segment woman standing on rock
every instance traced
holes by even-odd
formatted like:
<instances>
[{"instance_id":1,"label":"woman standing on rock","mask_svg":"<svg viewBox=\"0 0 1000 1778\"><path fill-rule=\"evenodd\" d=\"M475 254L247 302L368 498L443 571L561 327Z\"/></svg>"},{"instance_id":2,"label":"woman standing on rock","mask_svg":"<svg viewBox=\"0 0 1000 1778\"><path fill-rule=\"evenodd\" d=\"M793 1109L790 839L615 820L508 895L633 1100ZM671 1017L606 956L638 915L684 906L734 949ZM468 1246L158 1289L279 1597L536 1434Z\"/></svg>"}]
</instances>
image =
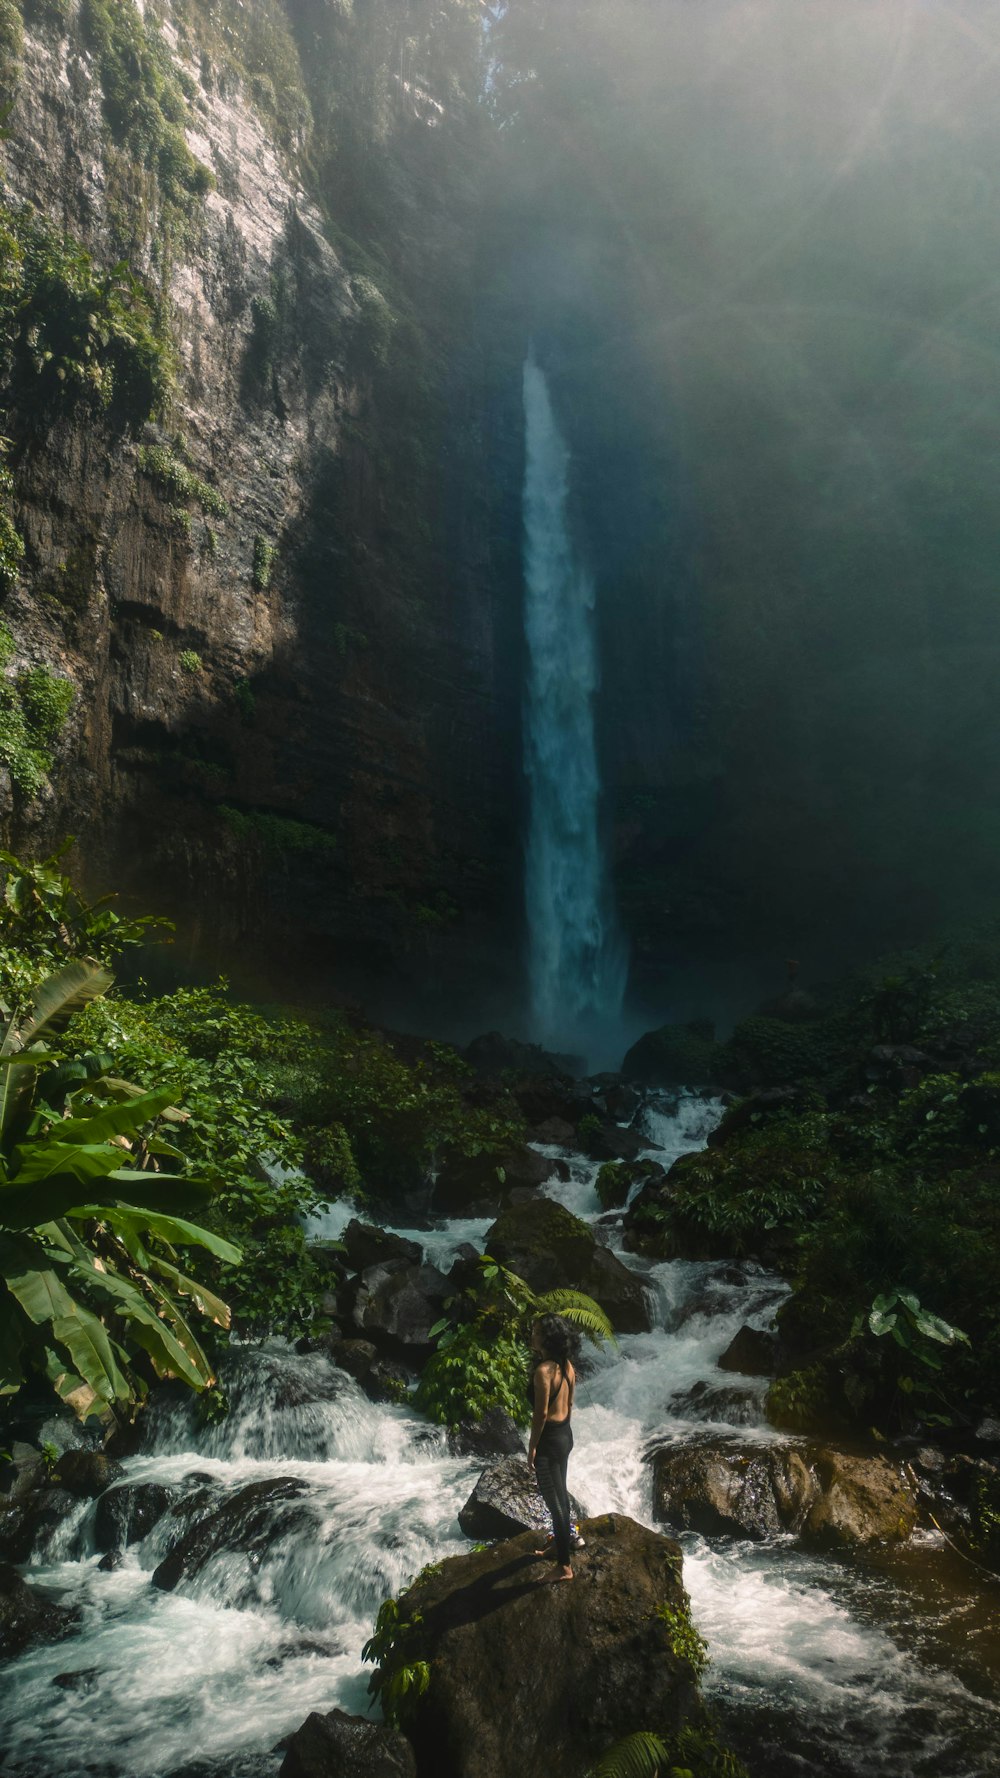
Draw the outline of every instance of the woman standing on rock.
<instances>
[{"instance_id":1,"label":"woman standing on rock","mask_svg":"<svg viewBox=\"0 0 1000 1778\"><path fill-rule=\"evenodd\" d=\"M580 1335L563 1317L548 1312L533 1323L531 1346L535 1366L531 1391L533 1411L528 1458L529 1469L535 1473L539 1489L553 1519L556 1568L552 1580L573 1580L573 1571L570 1562L570 1511L567 1484L567 1462L574 1442L570 1422L575 1392L576 1375L574 1361L579 1353Z\"/></svg>"}]
</instances>

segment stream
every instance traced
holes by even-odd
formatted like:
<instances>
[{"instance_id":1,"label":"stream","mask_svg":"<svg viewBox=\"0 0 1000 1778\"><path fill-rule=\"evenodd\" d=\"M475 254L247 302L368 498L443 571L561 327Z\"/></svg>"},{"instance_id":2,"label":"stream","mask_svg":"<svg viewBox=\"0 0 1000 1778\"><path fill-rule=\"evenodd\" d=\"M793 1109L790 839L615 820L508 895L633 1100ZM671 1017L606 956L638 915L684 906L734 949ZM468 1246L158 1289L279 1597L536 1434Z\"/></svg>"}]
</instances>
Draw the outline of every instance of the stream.
<instances>
[{"instance_id":1,"label":"stream","mask_svg":"<svg viewBox=\"0 0 1000 1778\"><path fill-rule=\"evenodd\" d=\"M128 1481L163 1483L177 1492L173 1509L107 1573L94 1544L95 1503L82 1501L24 1572L83 1613L79 1630L66 1641L32 1650L4 1667L0 1771L17 1778L272 1778L282 1762L276 1744L313 1710L366 1711L368 1674L359 1654L383 1597L398 1594L426 1563L469 1549L456 1520L483 1464L449 1455L444 1434L400 1406L375 1406L328 1359L275 1342L232 1354L230 1417L216 1426L199 1426L190 1403L171 1404L151 1421L145 1454L127 1460ZM902 1553L846 1560L806 1554L786 1535L761 1543L683 1536L685 1583L711 1656L705 1691L755 1778L818 1773L840 1778L985 1778L1000 1773L996 1588L983 1581L934 1534L921 1533ZM569 1484L589 1514L614 1509L651 1524L650 1448L705 1434L772 1441L762 1410L763 1383L718 1370L717 1361L742 1324L766 1327L786 1287L756 1267L680 1261L654 1264L621 1254L644 1278L657 1303L656 1328L595 1357L578 1393ZM297 1477L304 1489L268 1503L266 1533L248 1553L222 1549L172 1593L158 1590L149 1577L189 1519L247 1483ZM665 1162L701 1146L718 1112L703 1100L685 1097L673 1110L646 1107L645 1128ZM602 1214L593 1185L598 1165L569 1154L571 1178L546 1187L620 1252L620 1214ZM489 1219L405 1230L440 1267L463 1241L483 1242ZM353 1212L336 1205L316 1232L336 1234Z\"/></svg>"}]
</instances>

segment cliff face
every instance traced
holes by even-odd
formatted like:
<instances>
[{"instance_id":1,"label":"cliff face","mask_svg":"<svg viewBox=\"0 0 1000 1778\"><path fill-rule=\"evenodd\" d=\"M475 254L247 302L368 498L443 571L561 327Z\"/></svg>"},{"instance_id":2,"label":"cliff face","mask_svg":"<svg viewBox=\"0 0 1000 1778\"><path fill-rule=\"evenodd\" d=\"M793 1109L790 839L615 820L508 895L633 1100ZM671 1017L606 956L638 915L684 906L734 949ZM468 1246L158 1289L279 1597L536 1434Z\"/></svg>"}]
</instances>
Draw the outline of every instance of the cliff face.
<instances>
[{"instance_id":1,"label":"cliff face","mask_svg":"<svg viewBox=\"0 0 1000 1778\"><path fill-rule=\"evenodd\" d=\"M45 783L4 774L5 836L35 852L71 833L90 884L126 886L179 921L194 944L229 959L254 937L279 938L283 961L329 952L345 983L415 958L423 975L484 963L517 905L518 722L517 464L520 430L501 356L484 342L474 307L477 197L468 149L485 127L475 108L474 7L296 8L255 0L252 33L234 0L183 0L140 18L131 0L35 1L5 71L12 95L3 202L17 238L7 258L36 303L66 301L66 280L38 296L38 218L91 258L80 277L95 287L123 259L141 287L121 300L147 309L175 366L171 393L152 418L53 381L21 313L8 318L5 373L15 522L26 550L1 614L15 642L6 670L10 699L26 665L44 664L76 689ZM123 113L115 73L122 66L167 123L149 147L148 119ZM351 155L371 160L370 209L352 214ZM97 340L83 368L110 351Z\"/></svg>"}]
</instances>

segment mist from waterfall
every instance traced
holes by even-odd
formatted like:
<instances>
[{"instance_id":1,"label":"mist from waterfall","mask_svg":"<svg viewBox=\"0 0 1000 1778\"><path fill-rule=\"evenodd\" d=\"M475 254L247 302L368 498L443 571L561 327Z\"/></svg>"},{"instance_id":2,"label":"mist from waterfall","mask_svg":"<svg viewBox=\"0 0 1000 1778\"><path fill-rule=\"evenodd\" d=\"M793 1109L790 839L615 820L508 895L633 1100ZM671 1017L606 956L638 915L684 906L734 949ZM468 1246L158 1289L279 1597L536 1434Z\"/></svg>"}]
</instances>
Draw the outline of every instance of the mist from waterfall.
<instances>
[{"instance_id":1,"label":"mist from waterfall","mask_svg":"<svg viewBox=\"0 0 1000 1778\"><path fill-rule=\"evenodd\" d=\"M614 1044L617 1035L627 968L626 950L617 925L599 830L599 783L594 730L594 700L598 679L594 626L595 584L574 553L568 509L570 458L552 409L546 377L530 353L523 374L526 450L524 493L524 560L527 673L524 733L530 804L525 878L533 1036L548 1047L581 1049L589 1056Z\"/></svg>"}]
</instances>

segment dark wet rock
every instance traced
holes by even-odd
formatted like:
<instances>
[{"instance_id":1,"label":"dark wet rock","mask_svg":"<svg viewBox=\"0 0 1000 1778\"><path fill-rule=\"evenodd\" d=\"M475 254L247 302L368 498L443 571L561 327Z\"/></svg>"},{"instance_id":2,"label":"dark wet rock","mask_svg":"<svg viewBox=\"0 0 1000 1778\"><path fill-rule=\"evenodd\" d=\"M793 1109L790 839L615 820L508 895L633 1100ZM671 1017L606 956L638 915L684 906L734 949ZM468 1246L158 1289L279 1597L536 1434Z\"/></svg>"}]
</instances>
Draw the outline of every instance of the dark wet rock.
<instances>
[{"instance_id":1,"label":"dark wet rock","mask_svg":"<svg viewBox=\"0 0 1000 1778\"><path fill-rule=\"evenodd\" d=\"M351 1324L360 1335L391 1355L418 1359L429 1355L432 1345L430 1330L441 1317L445 1300L452 1295L452 1288L443 1274L430 1264L415 1266L390 1261L366 1269L348 1289L347 1302Z\"/></svg>"},{"instance_id":2,"label":"dark wet rock","mask_svg":"<svg viewBox=\"0 0 1000 1778\"><path fill-rule=\"evenodd\" d=\"M143 1539L170 1507L175 1497L173 1490L158 1483L149 1482L128 1484L110 1489L101 1497L96 1508L94 1530L95 1544L98 1551L109 1552L124 1548Z\"/></svg>"},{"instance_id":3,"label":"dark wet rock","mask_svg":"<svg viewBox=\"0 0 1000 1778\"><path fill-rule=\"evenodd\" d=\"M606 1206L623 1206L637 1184L641 1190L657 1190L665 1184L667 1177L666 1168L659 1162L649 1158L633 1161L618 1161L603 1164L597 1182L598 1196Z\"/></svg>"},{"instance_id":4,"label":"dark wet rock","mask_svg":"<svg viewBox=\"0 0 1000 1778\"><path fill-rule=\"evenodd\" d=\"M760 1539L780 1531L799 1531L820 1488L799 1451L780 1447L747 1447L719 1444L669 1446L653 1453L655 1518L677 1530L694 1531L706 1536L728 1535Z\"/></svg>"},{"instance_id":5,"label":"dark wet rock","mask_svg":"<svg viewBox=\"0 0 1000 1778\"><path fill-rule=\"evenodd\" d=\"M11 1504L23 1498L47 1479L47 1466L40 1450L35 1446L24 1441L13 1440L8 1451L0 1459L0 1509L5 1504Z\"/></svg>"},{"instance_id":6,"label":"dark wet rock","mask_svg":"<svg viewBox=\"0 0 1000 1778\"><path fill-rule=\"evenodd\" d=\"M311 1240L308 1244L309 1255L324 1275L324 1280L328 1288L335 1289L337 1285L349 1276L350 1270L339 1242L316 1240Z\"/></svg>"},{"instance_id":7,"label":"dark wet rock","mask_svg":"<svg viewBox=\"0 0 1000 1778\"><path fill-rule=\"evenodd\" d=\"M123 1565L125 1558L125 1553L123 1549L118 1548L107 1551L102 1557L97 1566L100 1571L106 1573L114 1572Z\"/></svg>"},{"instance_id":8,"label":"dark wet rock","mask_svg":"<svg viewBox=\"0 0 1000 1778\"><path fill-rule=\"evenodd\" d=\"M819 1492L801 1529L801 1540L812 1547L849 1549L873 1543L903 1541L911 1535L917 1521L917 1495L913 1480L902 1462L879 1454L860 1456L824 1447L812 1447L808 1453L811 1468L819 1484Z\"/></svg>"},{"instance_id":9,"label":"dark wet rock","mask_svg":"<svg viewBox=\"0 0 1000 1778\"><path fill-rule=\"evenodd\" d=\"M647 1136L609 1122L597 1130L589 1133L586 1138L586 1151L591 1158L603 1162L615 1161L634 1162L646 1151L657 1145Z\"/></svg>"},{"instance_id":10,"label":"dark wet rock","mask_svg":"<svg viewBox=\"0 0 1000 1778\"><path fill-rule=\"evenodd\" d=\"M121 1464L101 1451L79 1449L64 1451L55 1466L54 1477L61 1487L78 1498L95 1498L101 1494L114 1482L125 1476L125 1470Z\"/></svg>"},{"instance_id":11,"label":"dark wet rock","mask_svg":"<svg viewBox=\"0 0 1000 1778\"><path fill-rule=\"evenodd\" d=\"M398 1259L412 1265L420 1265L423 1260L423 1251L418 1243L390 1231L354 1219L347 1225L342 1238L350 1271L359 1273L372 1266Z\"/></svg>"},{"instance_id":12,"label":"dark wet rock","mask_svg":"<svg viewBox=\"0 0 1000 1778\"><path fill-rule=\"evenodd\" d=\"M597 1245L588 1226L552 1199L544 1197L507 1206L486 1236L486 1251L522 1278L538 1293L564 1287L579 1290L593 1297L607 1313L617 1333L646 1332L652 1325L649 1306L641 1281L608 1250Z\"/></svg>"},{"instance_id":13,"label":"dark wet rock","mask_svg":"<svg viewBox=\"0 0 1000 1778\"><path fill-rule=\"evenodd\" d=\"M715 1041L714 1024L698 1020L683 1025L667 1024L643 1035L625 1056L621 1070L625 1080L652 1087L686 1086L703 1087L712 1084L716 1072L719 1047Z\"/></svg>"},{"instance_id":14,"label":"dark wet rock","mask_svg":"<svg viewBox=\"0 0 1000 1778\"><path fill-rule=\"evenodd\" d=\"M369 1719L334 1710L328 1714L311 1713L302 1726L289 1738L278 1778L416 1778L417 1766L412 1746L399 1732Z\"/></svg>"},{"instance_id":15,"label":"dark wet rock","mask_svg":"<svg viewBox=\"0 0 1000 1778\"><path fill-rule=\"evenodd\" d=\"M547 1533L551 1528L550 1516L523 1455L510 1455L482 1472L472 1493L458 1515L460 1529L473 1540L484 1540L509 1537L527 1529ZM571 1515L576 1522L582 1517L582 1508L570 1494Z\"/></svg>"},{"instance_id":16,"label":"dark wet rock","mask_svg":"<svg viewBox=\"0 0 1000 1778\"><path fill-rule=\"evenodd\" d=\"M510 1414L498 1407L492 1407L477 1421L462 1421L449 1435L449 1448L455 1456L470 1456L484 1459L515 1454L524 1455L524 1436Z\"/></svg>"},{"instance_id":17,"label":"dark wet rock","mask_svg":"<svg viewBox=\"0 0 1000 1778\"><path fill-rule=\"evenodd\" d=\"M447 1274L447 1279L452 1293L456 1295L468 1289L477 1287L481 1280L481 1266L482 1254L470 1243L462 1243L456 1251L456 1255Z\"/></svg>"},{"instance_id":18,"label":"dark wet rock","mask_svg":"<svg viewBox=\"0 0 1000 1778\"><path fill-rule=\"evenodd\" d=\"M53 1676L51 1683L67 1691L91 1690L95 1686L101 1671L99 1667L96 1666L72 1671L67 1671Z\"/></svg>"},{"instance_id":19,"label":"dark wet rock","mask_svg":"<svg viewBox=\"0 0 1000 1778\"><path fill-rule=\"evenodd\" d=\"M756 1389L741 1389L735 1386L714 1387L701 1379L687 1390L669 1398L669 1412L681 1418L695 1418L735 1426L759 1424L761 1406L760 1391Z\"/></svg>"},{"instance_id":20,"label":"dark wet rock","mask_svg":"<svg viewBox=\"0 0 1000 1778\"><path fill-rule=\"evenodd\" d=\"M609 1115L617 1122L622 1124L631 1122L642 1105L642 1096L634 1086L617 1077L615 1082L604 1094Z\"/></svg>"},{"instance_id":21,"label":"dark wet rock","mask_svg":"<svg viewBox=\"0 0 1000 1778\"><path fill-rule=\"evenodd\" d=\"M411 1705L407 1725L421 1771L439 1778L579 1778L592 1764L596 1753L637 1729L673 1735L687 1722L702 1720L696 1682L689 1664L675 1654L663 1607L686 1618L687 1604L680 1581L681 1557L677 1544L616 1514L584 1522L587 1551L574 1559L578 1578L572 1585L545 1584L546 1569L533 1558L532 1532L484 1551L446 1560L437 1573L421 1578L399 1602L403 1617L421 1616L414 1654L429 1661L429 1689Z\"/></svg>"},{"instance_id":22,"label":"dark wet rock","mask_svg":"<svg viewBox=\"0 0 1000 1778\"><path fill-rule=\"evenodd\" d=\"M337 1365L355 1379L368 1399L375 1402L397 1402L405 1392L411 1376L407 1368L397 1361L379 1354L374 1344L367 1340L335 1339L328 1348L331 1357Z\"/></svg>"},{"instance_id":23,"label":"dark wet rock","mask_svg":"<svg viewBox=\"0 0 1000 1778\"><path fill-rule=\"evenodd\" d=\"M530 1132L530 1141L550 1146L573 1147L576 1143L576 1131L574 1125L562 1117L552 1116L543 1121Z\"/></svg>"},{"instance_id":24,"label":"dark wet rock","mask_svg":"<svg viewBox=\"0 0 1000 1778\"><path fill-rule=\"evenodd\" d=\"M153 1585L170 1592L183 1580L193 1579L219 1551L240 1551L258 1559L277 1538L315 1525L315 1513L301 1497L308 1493L308 1484L302 1479L281 1477L264 1479L237 1490L186 1531L151 1575Z\"/></svg>"},{"instance_id":25,"label":"dark wet rock","mask_svg":"<svg viewBox=\"0 0 1000 1778\"><path fill-rule=\"evenodd\" d=\"M570 1076L543 1078L521 1078L512 1084L512 1094L519 1109L530 1127L535 1127L554 1117L575 1127L586 1108L580 1101Z\"/></svg>"},{"instance_id":26,"label":"dark wet rock","mask_svg":"<svg viewBox=\"0 0 1000 1778\"><path fill-rule=\"evenodd\" d=\"M546 1158L528 1146L517 1146L498 1153L450 1157L441 1169L432 1188L432 1203L435 1210L443 1214L494 1214L508 1194L515 1189L536 1191L554 1176L569 1177L566 1162Z\"/></svg>"},{"instance_id":27,"label":"dark wet rock","mask_svg":"<svg viewBox=\"0 0 1000 1778\"><path fill-rule=\"evenodd\" d=\"M933 1065L932 1059L923 1051L910 1044L881 1044L872 1048L867 1057L864 1070L865 1078L871 1083L888 1087L897 1091L907 1091L917 1085L923 1076Z\"/></svg>"},{"instance_id":28,"label":"dark wet rock","mask_svg":"<svg viewBox=\"0 0 1000 1778\"><path fill-rule=\"evenodd\" d=\"M24 1580L11 1565L0 1563L0 1659L6 1659L18 1654L32 1644L58 1641L71 1633L77 1626L80 1614L78 1608L65 1606L52 1599L40 1588Z\"/></svg>"},{"instance_id":29,"label":"dark wet rock","mask_svg":"<svg viewBox=\"0 0 1000 1778\"><path fill-rule=\"evenodd\" d=\"M1000 1446L1000 1419L987 1417L982 1420L976 1428L975 1435L979 1442L989 1447Z\"/></svg>"},{"instance_id":30,"label":"dark wet rock","mask_svg":"<svg viewBox=\"0 0 1000 1778\"><path fill-rule=\"evenodd\" d=\"M9 1505L0 1505L0 1559L21 1564L45 1544L50 1535L78 1506L78 1499L64 1489L50 1485L37 1488Z\"/></svg>"},{"instance_id":31,"label":"dark wet rock","mask_svg":"<svg viewBox=\"0 0 1000 1778\"><path fill-rule=\"evenodd\" d=\"M717 1362L720 1369L755 1377L769 1377L775 1374L776 1340L771 1334L743 1325Z\"/></svg>"}]
</instances>

